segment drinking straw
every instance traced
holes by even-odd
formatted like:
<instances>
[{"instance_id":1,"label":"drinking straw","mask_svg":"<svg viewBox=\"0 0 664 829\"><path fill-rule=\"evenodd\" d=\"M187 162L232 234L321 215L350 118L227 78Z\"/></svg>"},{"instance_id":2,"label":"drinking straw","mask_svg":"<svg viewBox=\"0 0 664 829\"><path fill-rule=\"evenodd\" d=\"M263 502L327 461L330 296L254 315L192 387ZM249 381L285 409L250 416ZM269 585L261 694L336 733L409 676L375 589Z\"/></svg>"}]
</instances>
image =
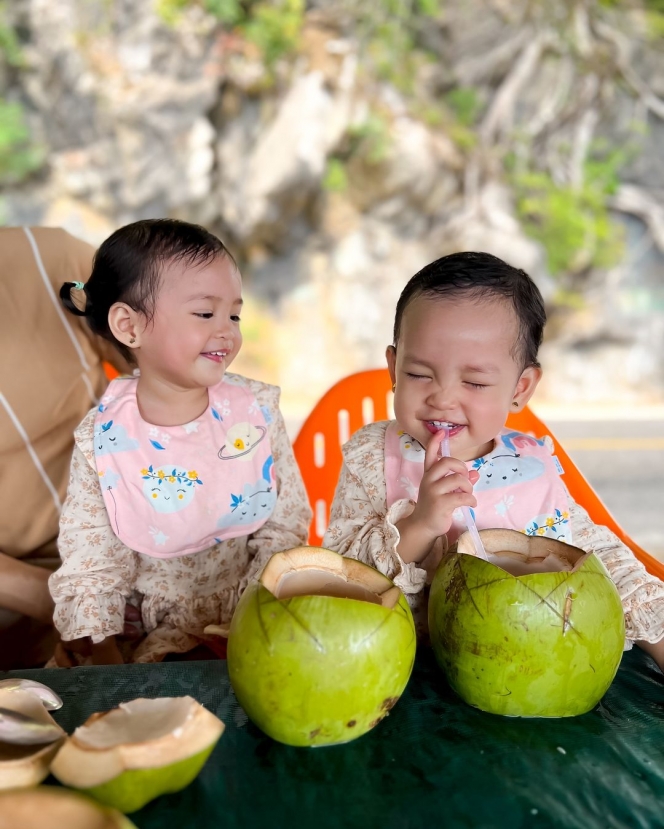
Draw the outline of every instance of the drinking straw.
<instances>
[{"instance_id":1,"label":"drinking straw","mask_svg":"<svg viewBox=\"0 0 664 829\"><path fill-rule=\"evenodd\" d=\"M461 508L464 519L474 545L476 556L484 560L489 560L485 550L470 508L466 506L462 506ZM448 427L444 425L444 437L442 443L442 457L450 457L449 432Z\"/></svg>"}]
</instances>

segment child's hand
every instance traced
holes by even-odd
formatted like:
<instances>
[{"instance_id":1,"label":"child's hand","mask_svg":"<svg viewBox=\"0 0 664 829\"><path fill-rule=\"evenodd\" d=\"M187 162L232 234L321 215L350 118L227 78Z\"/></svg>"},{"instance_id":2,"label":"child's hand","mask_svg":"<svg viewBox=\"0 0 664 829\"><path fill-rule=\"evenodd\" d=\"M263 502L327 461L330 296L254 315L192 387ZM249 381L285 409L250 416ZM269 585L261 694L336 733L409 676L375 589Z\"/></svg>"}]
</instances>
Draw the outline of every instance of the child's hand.
<instances>
[{"instance_id":1,"label":"child's hand","mask_svg":"<svg viewBox=\"0 0 664 829\"><path fill-rule=\"evenodd\" d=\"M420 563L428 555L435 540L448 532L452 523L452 517L455 510L461 506L475 507L477 503L465 464L457 459L448 457L439 459L438 454L444 434L442 430L431 438L425 452L424 473L419 490L418 501L411 515L397 524L401 538L398 548L400 556L406 561Z\"/></svg>"},{"instance_id":2,"label":"child's hand","mask_svg":"<svg viewBox=\"0 0 664 829\"><path fill-rule=\"evenodd\" d=\"M67 641L60 641L55 648L54 659L58 667L75 667L78 663L74 655L90 657L92 665L125 664L114 636L105 638L101 643L93 644L88 636L79 639Z\"/></svg>"}]
</instances>

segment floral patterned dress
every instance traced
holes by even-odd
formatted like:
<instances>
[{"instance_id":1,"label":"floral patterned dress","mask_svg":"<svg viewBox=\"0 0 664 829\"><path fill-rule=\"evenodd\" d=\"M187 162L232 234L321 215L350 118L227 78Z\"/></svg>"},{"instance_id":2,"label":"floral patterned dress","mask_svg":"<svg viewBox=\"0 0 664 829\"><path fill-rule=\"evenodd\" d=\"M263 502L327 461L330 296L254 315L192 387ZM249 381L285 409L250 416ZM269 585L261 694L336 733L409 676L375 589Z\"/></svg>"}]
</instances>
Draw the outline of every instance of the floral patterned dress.
<instances>
[{"instance_id":1,"label":"floral patterned dress","mask_svg":"<svg viewBox=\"0 0 664 829\"><path fill-rule=\"evenodd\" d=\"M426 629L426 587L429 575L426 566L403 562L396 549L400 539L396 523L413 512L414 501L407 498L396 500L388 509L385 470L385 436L389 422L384 421L365 426L353 435L343 448L344 461L330 514L330 522L323 541L323 546L371 565L393 580L405 594L412 609L420 632ZM647 572L631 551L608 528L594 524L585 510L569 497L570 542L588 552L594 552L601 559L618 590L625 611L626 634L625 649L630 649L635 641L658 642L664 637L664 583Z\"/></svg>"},{"instance_id":2,"label":"floral patterned dress","mask_svg":"<svg viewBox=\"0 0 664 829\"><path fill-rule=\"evenodd\" d=\"M157 558L132 551L113 533L102 495L93 446L95 408L89 413L76 430L69 486L61 517L58 543L62 564L48 582L55 603L54 622L64 641L90 636L94 643L123 632L125 605L128 601L140 609L146 636L128 655L135 662L156 662L171 652L186 652L200 643L206 624L228 626L240 595L250 580L256 577L272 554L307 543L311 515L306 492L278 406L279 388L247 379L249 389L270 414L269 433L277 492L276 504L270 518L253 534L226 539L201 552L169 558Z\"/></svg>"}]
</instances>

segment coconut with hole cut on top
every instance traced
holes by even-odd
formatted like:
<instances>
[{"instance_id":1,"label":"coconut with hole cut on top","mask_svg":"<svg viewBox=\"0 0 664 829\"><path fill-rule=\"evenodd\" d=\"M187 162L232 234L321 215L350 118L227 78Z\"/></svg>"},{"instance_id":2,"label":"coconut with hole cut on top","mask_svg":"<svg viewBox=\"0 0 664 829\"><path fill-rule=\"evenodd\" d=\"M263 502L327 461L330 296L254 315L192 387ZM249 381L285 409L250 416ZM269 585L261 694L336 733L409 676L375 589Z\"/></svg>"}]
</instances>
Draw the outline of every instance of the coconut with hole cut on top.
<instances>
[{"instance_id":1,"label":"coconut with hole cut on top","mask_svg":"<svg viewBox=\"0 0 664 829\"><path fill-rule=\"evenodd\" d=\"M317 746L348 742L366 733L386 716L406 687L415 660L416 636L411 611L402 593L387 577L365 564L322 548L301 547L273 555L258 581L250 584L240 599L231 623L227 654L229 674L235 694L252 721L273 739L293 746Z\"/></svg>"},{"instance_id":2,"label":"coconut with hole cut on top","mask_svg":"<svg viewBox=\"0 0 664 829\"><path fill-rule=\"evenodd\" d=\"M136 829L135 825L118 811L102 805L77 793L53 786L46 786L37 788L9 791L0 794L0 829Z\"/></svg>"},{"instance_id":3,"label":"coconut with hole cut on top","mask_svg":"<svg viewBox=\"0 0 664 829\"><path fill-rule=\"evenodd\" d=\"M553 539L502 529L480 531L490 561L475 557L471 535L465 532L443 558L435 574L429 598L429 631L434 652L451 686L464 701L487 712L510 716L537 717L562 717L583 714L594 707L610 686L621 660L625 636L624 614L620 597L602 562L593 554Z\"/></svg>"},{"instance_id":4,"label":"coconut with hole cut on top","mask_svg":"<svg viewBox=\"0 0 664 829\"><path fill-rule=\"evenodd\" d=\"M0 790L36 785L48 775L51 761L57 752L66 735L53 719L38 696L28 690L17 690L13 689L0 691L0 710L5 712L4 716L0 712Z\"/></svg>"},{"instance_id":5,"label":"coconut with hole cut on top","mask_svg":"<svg viewBox=\"0 0 664 829\"><path fill-rule=\"evenodd\" d=\"M198 774L224 730L224 724L190 696L165 698L135 699L107 712L94 714L68 738L53 762L51 770L61 783L84 792L98 800L123 812L133 812L161 794L179 791L189 785Z\"/></svg>"}]
</instances>

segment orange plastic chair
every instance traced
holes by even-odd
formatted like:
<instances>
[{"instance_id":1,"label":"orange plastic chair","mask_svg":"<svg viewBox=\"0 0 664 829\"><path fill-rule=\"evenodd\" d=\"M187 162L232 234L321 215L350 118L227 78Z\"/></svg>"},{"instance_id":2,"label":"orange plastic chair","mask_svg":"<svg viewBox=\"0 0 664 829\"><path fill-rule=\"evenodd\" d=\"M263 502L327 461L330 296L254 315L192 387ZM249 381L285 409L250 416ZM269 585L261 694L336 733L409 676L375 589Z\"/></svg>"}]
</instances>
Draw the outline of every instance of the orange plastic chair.
<instances>
[{"instance_id":1,"label":"orange plastic chair","mask_svg":"<svg viewBox=\"0 0 664 829\"><path fill-rule=\"evenodd\" d=\"M342 463L341 447L353 433L366 424L392 417L392 396L390 376L385 368L360 372L346 377L333 386L316 405L304 423L294 443L294 452L302 474L314 515L308 543L320 546L328 522L329 512ZM634 542L617 523L597 495L548 428L528 407L521 412L509 415L507 422L509 428L528 433L540 438L548 434L552 438L557 456L566 472L562 477L573 499L585 508L595 523L609 527L634 553L650 573L664 580L664 564L647 553Z\"/></svg>"}]
</instances>

